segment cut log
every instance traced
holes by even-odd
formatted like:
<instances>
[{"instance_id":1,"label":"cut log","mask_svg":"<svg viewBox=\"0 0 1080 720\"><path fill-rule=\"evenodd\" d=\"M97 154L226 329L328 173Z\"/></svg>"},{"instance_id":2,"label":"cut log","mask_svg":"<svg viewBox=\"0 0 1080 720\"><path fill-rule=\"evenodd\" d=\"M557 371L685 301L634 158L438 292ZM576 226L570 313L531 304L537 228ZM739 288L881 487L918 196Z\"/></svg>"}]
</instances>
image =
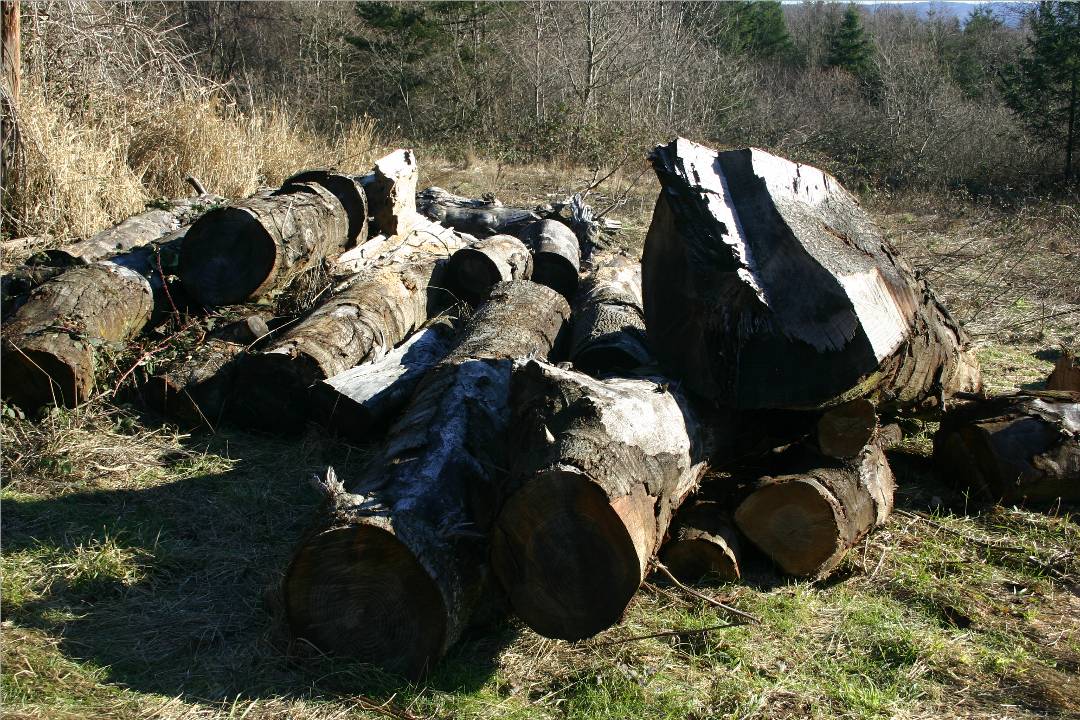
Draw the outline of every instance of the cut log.
<instances>
[{"instance_id":1,"label":"cut log","mask_svg":"<svg viewBox=\"0 0 1080 720\"><path fill-rule=\"evenodd\" d=\"M834 458L851 458L860 454L867 443L874 437L877 426L877 415L873 404L865 399L857 399L827 410L822 415L816 424L816 435L818 450L824 455Z\"/></svg>"},{"instance_id":2,"label":"cut log","mask_svg":"<svg viewBox=\"0 0 1080 720\"><path fill-rule=\"evenodd\" d=\"M104 261L69 270L35 289L27 301L4 326L2 348L2 384L4 396L26 410L31 411L50 403L72 407L88 399L94 389L97 354L104 344L125 342L136 335L149 322L153 308L153 293L149 282L135 271L110 262Z\"/></svg>"},{"instance_id":3,"label":"cut log","mask_svg":"<svg viewBox=\"0 0 1080 720\"><path fill-rule=\"evenodd\" d=\"M264 350L247 356L241 382L243 387L233 405L239 422L272 431L293 431L304 422L308 414L308 391L315 382L333 377L361 363L377 361L454 301L445 280L446 260L463 245L459 236L421 218L412 232L344 288Z\"/></svg>"},{"instance_id":4,"label":"cut log","mask_svg":"<svg viewBox=\"0 0 1080 720\"><path fill-rule=\"evenodd\" d=\"M528 225L521 231L520 236L534 253L533 279L537 282L553 288L568 298L573 298L578 286L580 267L580 249L577 237L571 229L557 220L541 220Z\"/></svg>"},{"instance_id":5,"label":"cut log","mask_svg":"<svg viewBox=\"0 0 1080 720\"><path fill-rule=\"evenodd\" d=\"M331 192L317 182L289 184L269 194L258 194L236 204L211 210L196 221L188 231L181 249L179 275L190 296L205 307L239 303L260 298L282 288L297 274L339 254L357 239L348 237L349 219L347 211Z\"/></svg>"},{"instance_id":6,"label":"cut log","mask_svg":"<svg viewBox=\"0 0 1080 720\"><path fill-rule=\"evenodd\" d=\"M414 151L406 149L399 149L377 161L373 171L360 179L368 199L369 209L376 231L388 237L404 237L411 231L419 215L416 210L416 186L419 173Z\"/></svg>"},{"instance_id":7,"label":"cut log","mask_svg":"<svg viewBox=\"0 0 1080 720\"><path fill-rule=\"evenodd\" d=\"M425 377L400 421L390 430L388 442L356 481L332 489L329 511L300 544L283 580L287 616L292 632L324 651L354 656L414 678L426 673L459 637L476 612L493 600L487 558L487 533L497 508L498 490L507 461L505 441L512 357L547 356L570 312L565 300L549 289L525 280L497 285L489 300L470 320L457 347Z\"/></svg>"},{"instance_id":8,"label":"cut log","mask_svg":"<svg viewBox=\"0 0 1080 720\"><path fill-rule=\"evenodd\" d=\"M322 186L334 195L345 210L348 221L347 237L349 246L362 243L368 238L368 199L361 182L361 178L324 169L315 169L300 172L291 176L284 181L282 187L299 184L314 183Z\"/></svg>"},{"instance_id":9,"label":"cut log","mask_svg":"<svg viewBox=\"0 0 1080 720\"><path fill-rule=\"evenodd\" d=\"M455 285L470 299L484 299L495 284L516 279L530 279L532 272L532 256L522 241L511 235L500 234L487 237L457 251L450 260L450 275Z\"/></svg>"},{"instance_id":10,"label":"cut log","mask_svg":"<svg viewBox=\"0 0 1080 720\"><path fill-rule=\"evenodd\" d=\"M950 409L943 415L940 428L934 439L934 460L939 477L946 482L972 488L986 499L1011 503L1051 503L1059 499L1068 502L1080 501L1080 393L1064 391L1034 391L983 399L974 399Z\"/></svg>"},{"instance_id":11,"label":"cut log","mask_svg":"<svg viewBox=\"0 0 1080 720\"><path fill-rule=\"evenodd\" d=\"M653 360L647 346L641 291L641 264L623 255L615 255L599 260L583 284L575 303L570 358L576 369L591 375L608 372L618 373L649 365Z\"/></svg>"},{"instance_id":12,"label":"cut log","mask_svg":"<svg viewBox=\"0 0 1080 720\"><path fill-rule=\"evenodd\" d=\"M899 411L939 410L944 397L979 388L979 368L963 331L883 239L868 216L832 176L812 167L797 164L754 148L719 153L681 138L654 151L652 161L662 186L646 241L643 259L643 294L650 344L658 359L698 393L738 408L818 408L866 396Z\"/></svg>"},{"instance_id":13,"label":"cut log","mask_svg":"<svg viewBox=\"0 0 1080 720\"><path fill-rule=\"evenodd\" d=\"M740 564L741 544L730 510L721 503L707 500L694 500L680 508L671 531L671 537L664 545L661 551L661 560L676 578L685 583L697 583L706 579L725 581L738 581L741 576Z\"/></svg>"},{"instance_id":14,"label":"cut log","mask_svg":"<svg viewBox=\"0 0 1080 720\"><path fill-rule=\"evenodd\" d=\"M1057 360L1054 368L1047 380L1047 389L1080 392L1080 360L1072 350L1065 349Z\"/></svg>"},{"instance_id":15,"label":"cut log","mask_svg":"<svg viewBox=\"0 0 1080 720\"><path fill-rule=\"evenodd\" d=\"M316 382L312 390L312 415L317 421L333 430L340 436L359 443L370 441L372 434L384 431L407 404L424 375L446 356L453 340L453 328L449 323L439 322L418 332L378 361L362 364L328 379Z\"/></svg>"},{"instance_id":16,"label":"cut log","mask_svg":"<svg viewBox=\"0 0 1080 720\"><path fill-rule=\"evenodd\" d=\"M786 453L778 461L783 473L761 478L760 485L736 510L735 520L742 533L787 573L798 576L824 577L839 563L846 553L875 527L881 525L892 511L895 480L886 456L877 444L872 442L866 446L857 458L845 461L830 461L799 449Z\"/></svg>"},{"instance_id":17,"label":"cut log","mask_svg":"<svg viewBox=\"0 0 1080 720\"><path fill-rule=\"evenodd\" d=\"M572 640L589 637L618 622L643 579L668 528L674 511L695 487L705 467L694 421L683 398L652 379L594 379L584 374L531 360L515 370L512 384L510 454L513 461L508 497L492 534L492 566L519 617L531 628L544 636Z\"/></svg>"},{"instance_id":18,"label":"cut log","mask_svg":"<svg viewBox=\"0 0 1080 720\"><path fill-rule=\"evenodd\" d=\"M526 226L540 219L539 215L531 211L519 208L506 207L494 200L475 200L454 195L440 188L434 187L425 190L417 196L418 209L429 219L459 231L481 237L499 234L519 235Z\"/></svg>"},{"instance_id":19,"label":"cut log","mask_svg":"<svg viewBox=\"0 0 1080 720\"><path fill-rule=\"evenodd\" d=\"M162 372L149 378L140 388L141 397L148 407L189 427L204 425L214 428L222 417L233 390L239 357L246 348L271 332L263 316L252 315L237 322L228 324L196 347L187 355L173 362Z\"/></svg>"}]
</instances>

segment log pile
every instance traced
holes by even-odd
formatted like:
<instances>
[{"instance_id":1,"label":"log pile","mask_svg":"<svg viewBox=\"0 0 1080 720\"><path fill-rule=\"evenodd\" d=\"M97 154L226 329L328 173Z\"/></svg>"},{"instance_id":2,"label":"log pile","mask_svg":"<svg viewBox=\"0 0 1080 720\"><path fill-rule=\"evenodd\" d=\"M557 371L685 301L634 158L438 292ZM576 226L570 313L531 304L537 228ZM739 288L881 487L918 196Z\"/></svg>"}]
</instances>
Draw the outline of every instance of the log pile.
<instances>
[{"instance_id":1,"label":"log pile","mask_svg":"<svg viewBox=\"0 0 1080 720\"><path fill-rule=\"evenodd\" d=\"M654 567L686 582L739 580L752 571L821 579L835 570L850 550L890 517L896 482L885 451L900 441L898 417L941 417L934 458L942 477L1009 503L1077 499L1080 473L1080 395L1050 391L983 399L977 365L963 330L882 237L855 199L825 172L753 149L719 153L679 137L650 156L661 186L641 261L595 243L618 224L597 219L579 197L531 209L507 207L492 197L470 200L433 187L416 194L418 167L412 150L396 150L363 174L313 169L162 233L152 217L126 223L128 228L148 228L138 241L100 240L84 247L124 251L80 260L26 295L3 333L3 397L30 410L51 402L73 405L92 397L99 351L131 340L166 315L225 319L143 380L140 394L148 406L189 427L225 423L295 434L311 423L374 450L365 469L340 481L331 468L318 484L326 499L289 561L282 588L291 633L322 651L354 656L414 678L422 676L475 623L510 609L542 635L575 641L615 625ZM285 299L306 287L302 309Z\"/></svg>"}]
</instances>

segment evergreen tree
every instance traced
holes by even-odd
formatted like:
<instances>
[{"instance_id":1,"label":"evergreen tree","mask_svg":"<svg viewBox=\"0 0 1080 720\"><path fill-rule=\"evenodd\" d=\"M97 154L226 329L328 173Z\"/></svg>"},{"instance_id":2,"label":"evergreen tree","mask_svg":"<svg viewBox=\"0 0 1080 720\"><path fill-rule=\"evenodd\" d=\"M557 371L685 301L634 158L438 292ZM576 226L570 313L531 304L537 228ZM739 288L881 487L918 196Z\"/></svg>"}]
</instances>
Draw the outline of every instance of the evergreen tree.
<instances>
[{"instance_id":1,"label":"evergreen tree","mask_svg":"<svg viewBox=\"0 0 1080 720\"><path fill-rule=\"evenodd\" d=\"M726 21L718 26L724 28L723 35L713 36L713 41L731 51L740 52L766 59L781 59L790 54L793 47L786 25L780 1L759 1L721 2L712 6Z\"/></svg>"},{"instance_id":2,"label":"evergreen tree","mask_svg":"<svg viewBox=\"0 0 1080 720\"><path fill-rule=\"evenodd\" d=\"M857 8L849 4L840 23L830 35L829 50L826 60L826 66L843 68L862 78L869 77L871 69L872 44L865 34Z\"/></svg>"},{"instance_id":3,"label":"evergreen tree","mask_svg":"<svg viewBox=\"0 0 1080 720\"><path fill-rule=\"evenodd\" d=\"M1065 152L1064 175L1068 180L1074 177L1073 161L1080 121L1080 4L1071 2L1041 2L1030 16L1031 35L1028 42L1028 54L1005 73L1006 100L1033 134L1047 144L1060 145Z\"/></svg>"}]
</instances>

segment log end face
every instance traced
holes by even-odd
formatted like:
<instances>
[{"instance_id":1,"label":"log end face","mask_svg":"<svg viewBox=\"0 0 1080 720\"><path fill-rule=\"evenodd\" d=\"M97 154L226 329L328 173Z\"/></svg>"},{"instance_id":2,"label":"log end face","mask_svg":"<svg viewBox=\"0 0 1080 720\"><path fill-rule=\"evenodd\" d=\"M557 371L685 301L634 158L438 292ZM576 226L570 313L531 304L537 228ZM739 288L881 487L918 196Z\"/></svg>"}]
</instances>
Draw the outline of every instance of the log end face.
<instances>
[{"instance_id":1,"label":"log end face","mask_svg":"<svg viewBox=\"0 0 1080 720\"><path fill-rule=\"evenodd\" d=\"M87 399L92 392L94 381L89 350L81 354L75 346L76 340L59 344L61 350L68 349L76 351L67 357L68 353L26 348L5 348L0 365L0 384L3 388L3 397L28 412L32 412L45 405L73 407Z\"/></svg>"},{"instance_id":2,"label":"log end face","mask_svg":"<svg viewBox=\"0 0 1080 720\"><path fill-rule=\"evenodd\" d=\"M547 637L574 640L590 637L618 622L641 582L641 558L632 536L602 490L580 473L552 469L539 473L510 498L499 517L492 538L492 565L516 612L533 630Z\"/></svg>"},{"instance_id":3,"label":"log end face","mask_svg":"<svg viewBox=\"0 0 1080 720\"><path fill-rule=\"evenodd\" d=\"M537 252L534 258L534 267L531 279L535 282L554 289L566 298L573 298L577 290L579 279L579 273L576 265L563 256L551 253Z\"/></svg>"},{"instance_id":4,"label":"log end face","mask_svg":"<svg viewBox=\"0 0 1080 720\"><path fill-rule=\"evenodd\" d=\"M179 273L184 286L194 299L206 306L215 306L242 303L256 296L274 272L276 267L277 247L274 240L250 213L240 208L227 207L208 212L189 229L182 246Z\"/></svg>"},{"instance_id":5,"label":"log end face","mask_svg":"<svg viewBox=\"0 0 1080 720\"><path fill-rule=\"evenodd\" d=\"M494 285L501 281L512 279L503 277L495 261L479 249L467 247L456 252L451 258L449 266L450 273L456 285L469 296L475 298L484 297Z\"/></svg>"},{"instance_id":6,"label":"log end face","mask_svg":"<svg viewBox=\"0 0 1080 720\"><path fill-rule=\"evenodd\" d=\"M680 581L688 583L698 583L706 579L712 579L724 582L736 581L740 579L740 570L736 557L728 545L718 538L695 538L669 541L664 547L661 553L661 560Z\"/></svg>"},{"instance_id":7,"label":"log end face","mask_svg":"<svg viewBox=\"0 0 1080 720\"><path fill-rule=\"evenodd\" d=\"M740 505L735 514L736 524L746 537L789 574L799 576L812 576L828 572L842 556L843 542L837 510L826 491L815 483L796 477L775 479L759 488Z\"/></svg>"},{"instance_id":8,"label":"log end face","mask_svg":"<svg viewBox=\"0 0 1080 720\"><path fill-rule=\"evenodd\" d=\"M370 662L412 679L423 677L442 655L447 623L447 611L437 586L414 555L390 531L374 525L360 524L332 529L309 538L296 553L286 574L284 592L288 622L293 634L310 642L322 651Z\"/></svg>"}]
</instances>

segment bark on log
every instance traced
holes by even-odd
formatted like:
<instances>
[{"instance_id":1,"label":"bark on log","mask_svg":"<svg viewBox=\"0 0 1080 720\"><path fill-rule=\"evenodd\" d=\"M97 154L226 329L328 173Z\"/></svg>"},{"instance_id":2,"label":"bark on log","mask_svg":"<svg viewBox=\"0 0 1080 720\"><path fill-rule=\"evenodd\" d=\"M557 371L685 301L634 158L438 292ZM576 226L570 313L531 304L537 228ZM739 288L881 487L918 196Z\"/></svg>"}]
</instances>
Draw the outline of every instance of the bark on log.
<instances>
[{"instance_id":1,"label":"bark on log","mask_svg":"<svg viewBox=\"0 0 1080 720\"><path fill-rule=\"evenodd\" d=\"M205 306L228 305L257 299L284 287L294 276L326 259L332 259L356 239L348 236L349 218L345 208L331 192L317 182L289 184L269 194L258 194L236 204L212 210L197 220L188 231L181 250L179 274L186 289L195 300Z\"/></svg>"},{"instance_id":2,"label":"bark on log","mask_svg":"<svg viewBox=\"0 0 1080 720\"><path fill-rule=\"evenodd\" d=\"M521 232L521 238L532 249L534 256L533 279L554 289L569 299L573 298L578 287L580 267L580 249L577 237L571 229L557 220L540 220L526 226Z\"/></svg>"},{"instance_id":3,"label":"bark on log","mask_svg":"<svg viewBox=\"0 0 1080 720\"><path fill-rule=\"evenodd\" d=\"M599 260L583 284L575 303L570 358L576 369L591 375L607 372L624 372L652 363L653 359L648 349L641 293L641 264L623 255L615 255Z\"/></svg>"},{"instance_id":4,"label":"bark on log","mask_svg":"<svg viewBox=\"0 0 1080 720\"><path fill-rule=\"evenodd\" d=\"M308 391L315 382L336 376L359 364L380 359L455 300L446 287L446 260L463 244L460 237L421 218L413 232L357 276L353 282L261 352L246 357L241 390L234 404L239 422L274 431L292 431L308 417Z\"/></svg>"},{"instance_id":5,"label":"bark on log","mask_svg":"<svg viewBox=\"0 0 1080 720\"><path fill-rule=\"evenodd\" d=\"M857 399L826 410L819 419L816 425L816 435L818 450L824 455L838 459L856 457L874 436L877 428L877 415L873 404L865 399Z\"/></svg>"},{"instance_id":6,"label":"bark on log","mask_svg":"<svg viewBox=\"0 0 1080 720\"><path fill-rule=\"evenodd\" d=\"M506 463L504 435L509 414L507 397L513 357L547 355L570 312L564 300L551 290L525 280L497 285L488 303L471 319L454 351L425 377L401 420L391 430L387 444L358 480L332 492L329 513L300 544L285 575L284 592L288 621L294 633L324 651L355 656L413 678L425 674L459 637L474 613L492 599L487 559L487 533L497 507L497 492Z\"/></svg>"},{"instance_id":7,"label":"bark on log","mask_svg":"<svg viewBox=\"0 0 1080 720\"><path fill-rule=\"evenodd\" d=\"M885 454L876 443L870 442L856 458L846 461L829 461L797 448L780 459L783 474L762 477L759 488L740 504L735 514L736 523L745 536L790 575L824 577L837 565L849 549L859 542L868 532L885 521L892 510L895 480Z\"/></svg>"},{"instance_id":8,"label":"bark on log","mask_svg":"<svg viewBox=\"0 0 1080 720\"><path fill-rule=\"evenodd\" d=\"M934 459L938 475L943 481L970 487L991 501L1050 503L1060 498L1068 502L1080 501L1080 393L1061 391L1041 391L973 400L950 409L943 415L940 428L934 439Z\"/></svg>"},{"instance_id":9,"label":"bark on log","mask_svg":"<svg viewBox=\"0 0 1080 720\"><path fill-rule=\"evenodd\" d=\"M214 428L222 417L233 390L240 356L246 348L270 333L264 317L253 315L238 322L229 324L197 346L186 356L172 363L162 372L149 378L140 389L143 400L148 407L189 427L204 425Z\"/></svg>"},{"instance_id":10,"label":"bark on log","mask_svg":"<svg viewBox=\"0 0 1080 720\"><path fill-rule=\"evenodd\" d=\"M887 244L856 200L825 172L753 149L719 153L681 138L655 150L651 158L662 186L643 253L643 292L650 343L659 360L700 394L739 408L816 408L859 397L870 397L899 410L939 409L943 397L978 389L978 367L962 330Z\"/></svg>"},{"instance_id":11,"label":"bark on log","mask_svg":"<svg viewBox=\"0 0 1080 720\"><path fill-rule=\"evenodd\" d=\"M345 174L323 169L315 169L300 172L291 176L285 180L282 187L308 183L316 183L332 193L342 206L348 219L347 246L363 243L368 238L368 199L360 178Z\"/></svg>"},{"instance_id":12,"label":"bark on log","mask_svg":"<svg viewBox=\"0 0 1080 720\"><path fill-rule=\"evenodd\" d=\"M1080 360L1075 353L1070 350L1064 350L1062 354L1057 360L1054 368L1047 380L1047 389L1080 392Z\"/></svg>"},{"instance_id":13,"label":"bark on log","mask_svg":"<svg viewBox=\"0 0 1080 720\"><path fill-rule=\"evenodd\" d=\"M373 171L360 179L368 199L369 209L376 231L390 238L406 236L412 229L419 215L416 210L416 187L418 176L418 169L414 152L407 149L399 149L377 161Z\"/></svg>"},{"instance_id":14,"label":"bark on log","mask_svg":"<svg viewBox=\"0 0 1080 720\"><path fill-rule=\"evenodd\" d=\"M3 328L2 359L2 382L4 396L30 412L50 402L72 407L89 398L94 387L98 348L107 343L122 343L133 337L149 322L153 308L153 294L149 282L137 272L110 262L100 262L70 270L36 288L27 301Z\"/></svg>"},{"instance_id":15,"label":"bark on log","mask_svg":"<svg viewBox=\"0 0 1080 720\"><path fill-rule=\"evenodd\" d=\"M724 581L735 581L741 578L740 561L742 551L741 542L729 508L718 502L706 500L694 500L679 508L671 533L671 537L664 545L661 551L661 560L677 579L686 583L696 583L708 578Z\"/></svg>"},{"instance_id":16,"label":"bark on log","mask_svg":"<svg viewBox=\"0 0 1080 720\"><path fill-rule=\"evenodd\" d=\"M420 212L430 219L459 231L482 237L499 234L519 235L526 226L540 219L539 215L531 211L519 208L505 207L496 201L476 200L460 197L436 187L432 187L425 190L417 196L417 205Z\"/></svg>"},{"instance_id":17,"label":"bark on log","mask_svg":"<svg viewBox=\"0 0 1080 720\"><path fill-rule=\"evenodd\" d=\"M424 375L447 355L453 340L453 327L448 323L438 323L418 332L391 352L375 362L362 364L328 379L317 382L312 390L312 414L318 422L333 430L340 436L359 443L370 441L372 434L383 432L406 405Z\"/></svg>"},{"instance_id":18,"label":"bark on log","mask_svg":"<svg viewBox=\"0 0 1080 720\"><path fill-rule=\"evenodd\" d=\"M509 493L492 534L492 566L519 617L536 632L548 637L575 640L591 636L618 622L643 579L669 525L673 513L696 485L705 468L695 422L684 399L651 379L595 379L577 372L533 361L515 369L512 385L510 454L513 459Z\"/></svg>"},{"instance_id":19,"label":"bark on log","mask_svg":"<svg viewBox=\"0 0 1080 720\"><path fill-rule=\"evenodd\" d=\"M530 279L532 272L532 256L522 241L511 235L500 234L487 237L457 251L450 259L449 271L454 284L461 289L467 298L477 300L486 297L492 287L498 283L518 279Z\"/></svg>"}]
</instances>

